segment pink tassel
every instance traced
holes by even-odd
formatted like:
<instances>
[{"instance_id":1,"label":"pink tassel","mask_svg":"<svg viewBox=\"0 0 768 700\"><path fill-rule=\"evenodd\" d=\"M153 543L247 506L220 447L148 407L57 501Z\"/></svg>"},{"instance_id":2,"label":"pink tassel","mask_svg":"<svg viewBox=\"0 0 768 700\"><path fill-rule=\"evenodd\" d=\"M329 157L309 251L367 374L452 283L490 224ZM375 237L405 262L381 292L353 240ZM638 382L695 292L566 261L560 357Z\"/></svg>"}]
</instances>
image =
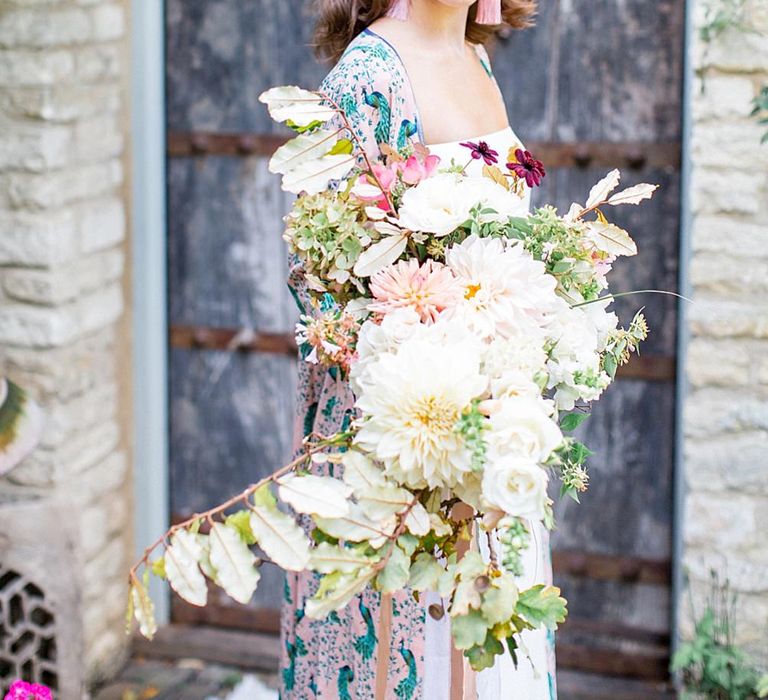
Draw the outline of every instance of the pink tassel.
<instances>
[{"instance_id":1,"label":"pink tassel","mask_svg":"<svg viewBox=\"0 0 768 700\"><path fill-rule=\"evenodd\" d=\"M386 14L386 16L399 20L404 21L408 19L410 7L410 0L393 0Z\"/></svg>"},{"instance_id":2,"label":"pink tassel","mask_svg":"<svg viewBox=\"0 0 768 700\"><path fill-rule=\"evenodd\" d=\"M501 6L501 0L478 0L478 6L475 20L478 24L493 25L497 25L502 23Z\"/></svg>"}]
</instances>

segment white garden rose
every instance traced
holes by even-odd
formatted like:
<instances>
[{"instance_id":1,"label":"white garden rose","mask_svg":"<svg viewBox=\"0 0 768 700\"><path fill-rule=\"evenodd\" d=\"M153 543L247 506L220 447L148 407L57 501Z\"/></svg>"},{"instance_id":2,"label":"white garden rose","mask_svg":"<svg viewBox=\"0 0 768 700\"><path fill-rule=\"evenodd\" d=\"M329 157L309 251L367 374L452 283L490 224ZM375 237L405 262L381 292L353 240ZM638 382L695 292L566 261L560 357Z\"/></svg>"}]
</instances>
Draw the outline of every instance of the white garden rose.
<instances>
[{"instance_id":1,"label":"white garden rose","mask_svg":"<svg viewBox=\"0 0 768 700\"><path fill-rule=\"evenodd\" d=\"M362 388L366 381L366 372L369 365L379 356L384 353L395 352L402 343L414 334L414 327L420 324L419 316L414 310L405 308L389 313L384 316L379 325L372 320L365 321L361 326L356 346L358 357L351 365L350 380L353 391L358 395L362 392Z\"/></svg>"},{"instance_id":2,"label":"white garden rose","mask_svg":"<svg viewBox=\"0 0 768 700\"><path fill-rule=\"evenodd\" d=\"M563 434L552 415L553 408L551 403L541 398L528 395L508 398L499 401L487 402L490 408L489 427L487 438L490 461L507 456L525 458L538 463L544 463L554 450L563 443Z\"/></svg>"},{"instance_id":3,"label":"white garden rose","mask_svg":"<svg viewBox=\"0 0 768 700\"><path fill-rule=\"evenodd\" d=\"M494 210L494 214L487 213L480 216L480 222L493 221L502 221L512 217L527 217L529 213L527 200L508 190L487 177L471 177L465 179L462 184L463 195L472 203L470 207L481 205L485 208Z\"/></svg>"},{"instance_id":4,"label":"white garden rose","mask_svg":"<svg viewBox=\"0 0 768 700\"><path fill-rule=\"evenodd\" d=\"M589 312L585 311L589 306L574 308L564 305L551 325L550 330L554 343L547 366L549 376L548 388L555 390L554 400L558 410L571 410L579 399L589 402L598 399L604 390L610 383L610 378L600 367L600 345L605 342L603 336L613 322L614 315L599 309Z\"/></svg>"},{"instance_id":5,"label":"white garden rose","mask_svg":"<svg viewBox=\"0 0 768 700\"><path fill-rule=\"evenodd\" d=\"M535 382L546 374L547 355L544 350L545 334L536 326L518 334L513 334L506 338L494 337L487 345L484 351L482 361L483 373L489 376L491 395L497 398L521 395L537 396L541 394L541 387Z\"/></svg>"},{"instance_id":6,"label":"white garden rose","mask_svg":"<svg viewBox=\"0 0 768 700\"><path fill-rule=\"evenodd\" d=\"M486 466L482 480L483 500L487 506L504 511L507 515L535 520L543 520L547 499L547 475L545 470L530 459L518 457L506 457Z\"/></svg>"},{"instance_id":7,"label":"white garden rose","mask_svg":"<svg viewBox=\"0 0 768 700\"><path fill-rule=\"evenodd\" d=\"M406 191L402 198L398 215L401 226L412 231L429 233L439 236L448 235L468 219L473 205L462 185L464 179L454 173L441 173L423 180L416 186Z\"/></svg>"}]
</instances>

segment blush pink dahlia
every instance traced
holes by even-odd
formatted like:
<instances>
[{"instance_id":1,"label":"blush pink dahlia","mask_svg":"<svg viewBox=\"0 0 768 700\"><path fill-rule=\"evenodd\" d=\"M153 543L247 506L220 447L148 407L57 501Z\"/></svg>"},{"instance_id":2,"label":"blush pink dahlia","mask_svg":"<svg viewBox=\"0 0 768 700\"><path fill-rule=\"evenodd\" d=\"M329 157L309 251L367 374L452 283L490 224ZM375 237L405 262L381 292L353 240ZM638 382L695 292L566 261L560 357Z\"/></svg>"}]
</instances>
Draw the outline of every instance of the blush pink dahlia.
<instances>
[{"instance_id":1,"label":"blush pink dahlia","mask_svg":"<svg viewBox=\"0 0 768 700\"><path fill-rule=\"evenodd\" d=\"M455 305L462 297L463 289L453 274L446 266L429 259L422 265L415 259L409 259L394 264L374 275L370 281L370 289L375 301L368 306L370 310L384 314L400 309L413 309L424 323L433 323L442 311Z\"/></svg>"}]
</instances>

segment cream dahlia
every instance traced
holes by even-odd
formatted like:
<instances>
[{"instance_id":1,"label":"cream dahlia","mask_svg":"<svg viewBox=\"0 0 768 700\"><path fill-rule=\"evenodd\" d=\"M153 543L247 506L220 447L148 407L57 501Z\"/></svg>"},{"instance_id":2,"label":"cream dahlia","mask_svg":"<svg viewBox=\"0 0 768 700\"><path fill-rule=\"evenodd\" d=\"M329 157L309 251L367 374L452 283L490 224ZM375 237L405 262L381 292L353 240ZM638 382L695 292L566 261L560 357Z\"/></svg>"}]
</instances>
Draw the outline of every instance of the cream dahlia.
<instances>
[{"instance_id":1,"label":"cream dahlia","mask_svg":"<svg viewBox=\"0 0 768 700\"><path fill-rule=\"evenodd\" d=\"M492 337L499 333L505 337L523 332L535 332L548 323L562 302L555 294L556 282L554 277L546 273L544 264L535 260L522 246L493 238L480 238L473 235L461 243L453 246L446 253L446 263L463 285L465 296L450 314L462 320L482 337Z\"/></svg>"},{"instance_id":2,"label":"cream dahlia","mask_svg":"<svg viewBox=\"0 0 768 700\"><path fill-rule=\"evenodd\" d=\"M405 341L396 352L382 354L367 367L365 381L355 405L364 414L358 423L357 443L383 463L387 474L400 483L412 488L454 486L472 469L471 456L456 428L460 417L474 399L482 395L487 385L487 379L480 373L479 362L480 349L476 341L464 337L460 340L443 344L422 338L417 331L413 337ZM416 331L426 327L417 325Z\"/></svg>"}]
</instances>

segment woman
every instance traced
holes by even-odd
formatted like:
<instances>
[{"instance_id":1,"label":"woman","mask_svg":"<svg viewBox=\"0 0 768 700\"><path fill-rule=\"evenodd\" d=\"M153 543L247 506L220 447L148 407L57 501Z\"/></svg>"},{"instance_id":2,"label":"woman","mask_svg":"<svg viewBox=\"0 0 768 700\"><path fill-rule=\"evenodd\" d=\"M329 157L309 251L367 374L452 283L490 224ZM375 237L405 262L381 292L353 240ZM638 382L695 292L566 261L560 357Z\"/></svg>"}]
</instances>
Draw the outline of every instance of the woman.
<instances>
[{"instance_id":1,"label":"woman","mask_svg":"<svg viewBox=\"0 0 768 700\"><path fill-rule=\"evenodd\" d=\"M527 27L536 7L530 0L322 0L316 38L320 53L338 62L320 88L340 106L371 157L378 157L382 143L399 150L411 142L423 142L447 164L472 162L469 171L481 175L483 148L491 148L504 158L511 147L521 145L509 125L503 100L481 42L502 26ZM316 591L316 581L311 575L288 575L282 625L282 700L372 700L379 697L430 700L468 699L555 700L553 640L542 631L525 635L517 670L509 657L502 657L494 668L475 675L457 652L451 650L449 624L435 596L417 602L411 594L395 595L391 605L381 606L379 594L369 589L342 610L319 622L304 616L303 602ZM333 434L352 420L354 399L348 386L326 370L302 362L297 442L308 433ZM536 531L522 587L551 578L546 533ZM293 267L290 284L303 311L307 306L306 289L300 268Z\"/></svg>"}]
</instances>

